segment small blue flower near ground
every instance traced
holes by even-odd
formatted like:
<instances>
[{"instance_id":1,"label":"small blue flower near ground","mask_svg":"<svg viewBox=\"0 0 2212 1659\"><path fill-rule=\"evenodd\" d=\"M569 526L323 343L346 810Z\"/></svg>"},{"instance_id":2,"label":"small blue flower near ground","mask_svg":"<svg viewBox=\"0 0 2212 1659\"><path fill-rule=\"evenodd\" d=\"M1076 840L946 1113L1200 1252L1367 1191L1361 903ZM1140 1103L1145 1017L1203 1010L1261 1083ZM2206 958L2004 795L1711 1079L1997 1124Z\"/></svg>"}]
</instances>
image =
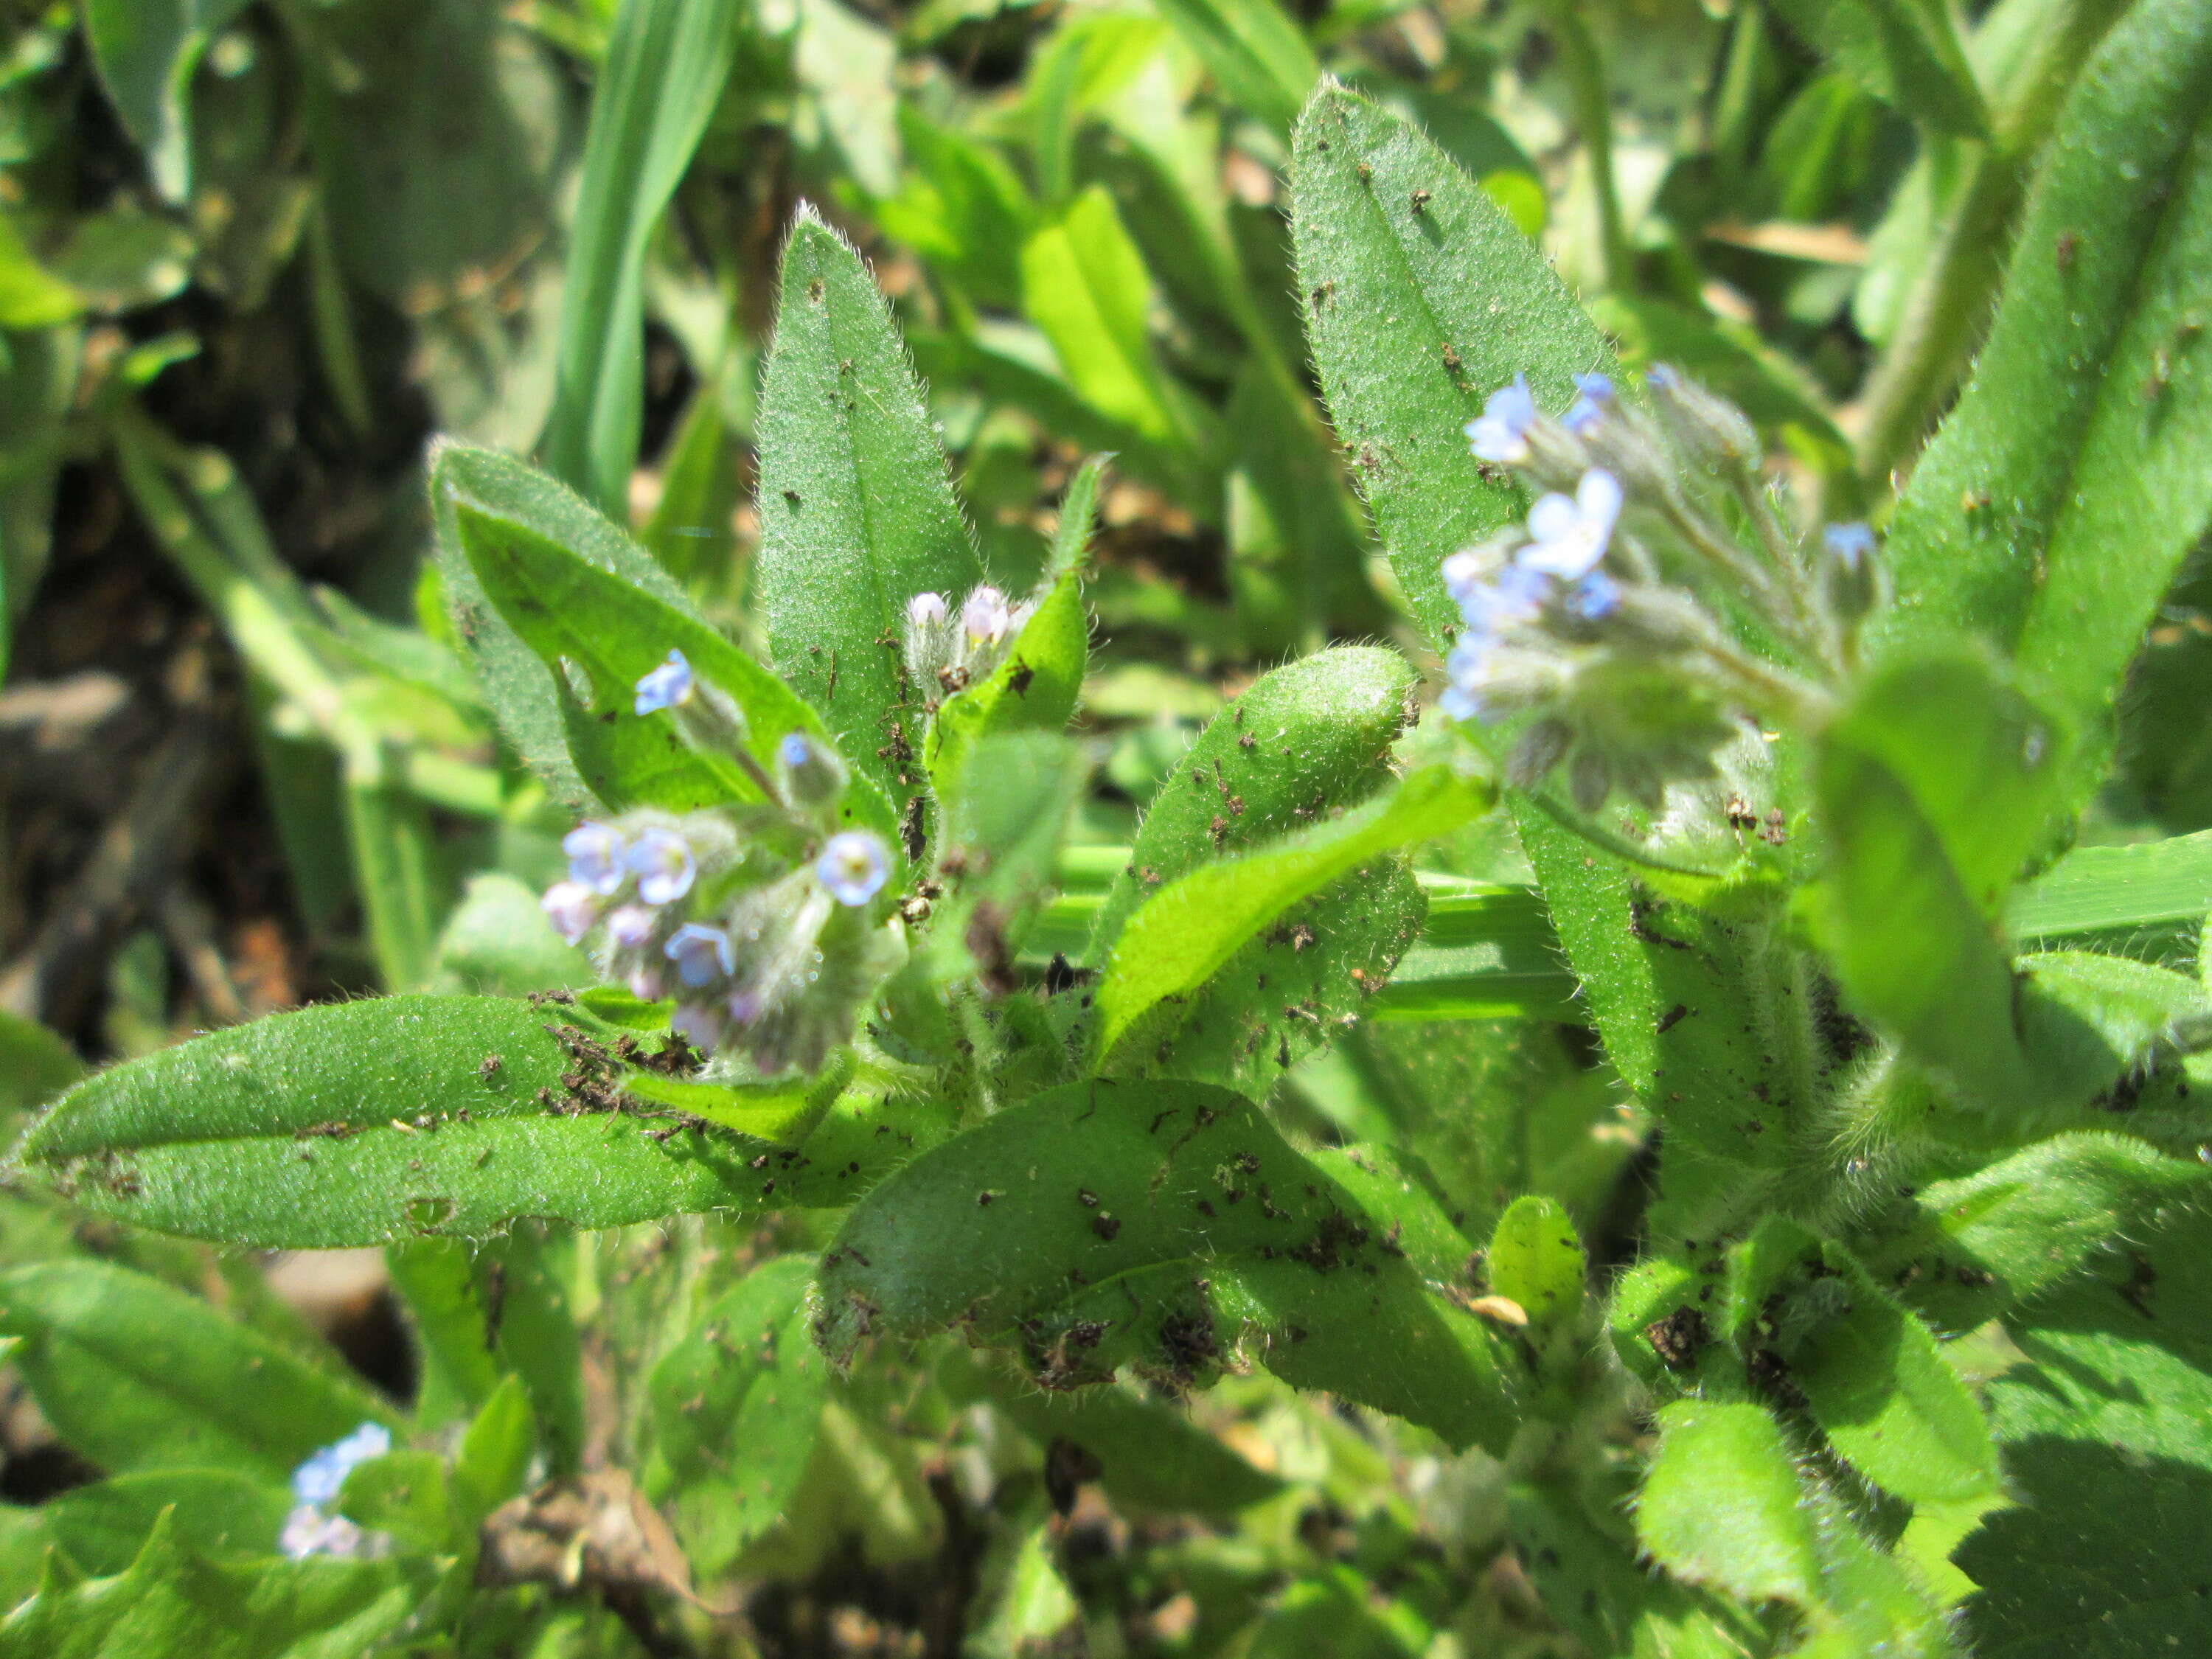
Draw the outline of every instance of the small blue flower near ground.
<instances>
[{"instance_id":1,"label":"small blue flower near ground","mask_svg":"<svg viewBox=\"0 0 2212 1659\"><path fill-rule=\"evenodd\" d=\"M1510 465L1528 459L1527 431L1538 415L1524 375L1516 374L1512 383L1490 394L1482 416L1467 424L1463 430L1477 459Z\"/></svg>"},{"instance_id":2,"label":"small blue flower near ground","mask_svg":"<svg viewBox=\"0 0 2212 1659\"><path fill-rule=\"evenodd\" d=\"M1592 571L1604 555L1622 506L1622 491L1617 480L1604 469L1592 468L1583 474L1573 499L1556 491L1541 497L1528 514L1528 529L1534 541L1516 556L1521 566L1572 581Z\"/></svg>"},{"instance_id":3,"label":"small blue flower near ground","mask_svg":"<svg viewBox=\"0 0 2212 1659\"><path fill-rule=\"evenodd\" d=\"M852 908L866 903L883 888L889 876L889 858L884 844L877 836L864 831L845 831L829 838L816 862L816 872L824 886L840 903Z\"/></svg>"},{"instance_id":4,"label":"small blue flower near ground","mask_svg":"<svg viewBox=\"0 0 2212 1659\"><path fill-rule=\"evenodd\" d=\"M736 963L731 938L723 929L696 923L686 923L677 931L665 947L665 954L675 963L679 981L687 988L697 989L732 973Z\"/></svg>"},{"instance_id":5,"label":"small blue flower near ground","mask_svg":"<svg viewBox=\"0 0 2212 1659\"><path fill-rule=\"evenodd\" d=\"M562 850L568 856L568 880L599 895L611 895L622 886L627 872L625 838L610 824L587 821L564 836Z\"/></svg>"},{"instance_id":6,"label":"small blue flower near ground","mask_svg":"<svg viewBox=\"0 0 2212 1659\"><path fill-rule=\"evenodd\" d=\"M549 920L565 941L572 945L580 943L598 920L599 896L590 887L574 881L562 881L550 887L542 897L541 905Z\"/></svg>"},{"instance_id":7,"label":"small blue flower near ground","mask_svg":"<svg viewBox=\"0 0 2212 1659\"><path fill-rule=\"evenodd\" d=\"M628 870L638 878L638 896L647 905L665 905L681 898L693 885L696 873L696 860L688 843L679 836L665 830L648 829L641 832L629 848L627 860Z\"/></svg>"}]
</instances>

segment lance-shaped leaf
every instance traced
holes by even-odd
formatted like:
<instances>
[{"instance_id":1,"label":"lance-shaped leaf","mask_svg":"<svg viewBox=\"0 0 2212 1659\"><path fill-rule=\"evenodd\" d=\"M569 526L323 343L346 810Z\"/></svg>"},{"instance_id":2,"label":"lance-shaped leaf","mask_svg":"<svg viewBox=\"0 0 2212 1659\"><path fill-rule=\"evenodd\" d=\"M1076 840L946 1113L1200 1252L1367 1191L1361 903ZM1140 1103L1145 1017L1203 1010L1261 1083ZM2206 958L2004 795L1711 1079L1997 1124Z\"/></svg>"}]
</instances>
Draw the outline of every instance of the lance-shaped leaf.
<instances>
[{"instance_id":1,"label":"lance-shaped leaf","mask_svg":"<svg viewBox=\"0 0 2212 1659\"><path fill-rule=\"evenodd\" d=\"M1297 25L1274 0L1170 0L1159 8L1237 109L1264 121L1279 135L1287 132L1321 73L1313 50Z\"/></svg>"},{"instance_id":2,"label":"lance-shaped leaf","mask_svg":"<svg viewBox=\"0 0 2212 1659\"><path fill-rule=\"evenodd\" d=\"M1201 866L1157 891L1131 918L1117 937L1097 996L1096 1055L1103 1065L1142 1022L1144 1040L1158 1041L1171 1034L1174 1018L1145 1020L1156 1006L1187 997L1206 983L1235 952L1287 910L1363 865L1404 846L1447 833L1487 810L1495 796L1488 786L1439 764L1413 774L1387 796L1346 816L1243 856Z\"/></svg>"},{"instance_id":3,"label":"lance-shaped leaf","mask_svg":"<svg viewBox=\"0 0 2212 1659\"><path fill-rule=\"evenodd\" d=\"M923 591L945 593L954 605L984 574L949 481L944 452L884 303L855 251L810 209L802 208L785 250L775 338L765 374L758 433L761 594L775 665L816 708L852 764L903 802L917 793L917 779L901 783L896 755L920 750L919 697L908 684L899 647L908 600Z\"/></svg>"},{"instance_id":4,"label":"lance-shaped leaf","mask_svg":"<svg viewBox=\"0 0 2212 1659\"><path fill-rule=\"evenodd\" d=\"M1458 1272L1466 1243L1410 1179L1370 1175L1340 1155L1305 1156L1291 1147L1249 1102L1204 1085L1094 1081L1050 1091L988 1120L868 1193L823 1259L820 1337L836 1357L869 1332L918 1335L957 1323L1019 1346L1033 1374L1054 1387L1102 1379L1128 1360L1198 1379L1211 1375L1248 1334L1256 1357L1297 1384L1329 1389L1421 1422L1455 1443L1502 1447L1513 1418L1488 1331L1431 1289Z\"/></svg>"},{"instance_id":5,"label":"lance-shaped leaf","mask_svg":"<svg viewBox=\"0 0 2212 1659\"><path fill-rule=\"evenodd\" d=\"M700 680L728 696L744 722L744 746L765 769L782 738L794 731L822 735L817 714L781 681L707 623L587 560L531 525L462 497L452 505L455 534L487 596L519 636L550 665L572 662L591 682L590 703L585 707L556 679L572 754L596 792L613 804L649 804L675 810L763 797L752 775L728 757L688 744L670 713L635 714L635 684L677 649ZM882 793L861 782L848 789L840 809L842 817L888 836L893 825Z\"/></svg>"},{"instance_id":6,"label":"lance-shaped leaf","mask_svg":"<svg viewBox=\"0 0 2212 1659\"><path fill-rule=\"evenodd\" d=\"M2182 556L2198 541L2212 508L2212 349L2199 337L2212 307L2212 150L2203 134L2212 100L2212 15L2193 0L2147 0L2112 27L2071 93L2033 185L1994 323L1972 383L1917 467L1894 516L1885 554L1895 575L1899 605L1881 629L1889 639L1948 641L1974 634L2016 655L2025 680L2068 719L2092 727L2108 709L2118 678ZM2072 796L2093 787L2101 747L2089 744L2073 763Z\"/></svg>"},{"instance_id":7,"label":"lance-shaped leaf","mask_svg":"<svg viewBox=\"0 0 2212 1659\"><path fill-rule=\"evenodd\" d=\"M144 150L156 188L171 202L184 203L191 188L190 99L192 80L209 45L244 7L245 0L187 0L163 5L145 5L131 0L87 0L82 8L84 31L95 68L127 133Z\"/></svg>"},{"instance_id":8,"label":"lance-shaped leaf","mask_svg":"<svg viewBox=\"0 0 2212 1659\"><path fill-rule=\"evenodd\" d=\"M1829 895L1816 917L1849 999L1948 1084L1991 1105L2033 1101L2045 1092L2028 1064L2015 1027L2014 975L1996 921L2003 899L2038 834L2060 769L2060 736L2050 721L1971 653L1902 657L1873 678L1819 741L1814 782L1830 845Z\"/></svg>"},{"instance_id":9,"label":"lance-shaped leaf","mask_svg":"<svg viewBox=\"0 0 2212 1659\"><path fill-rule=\"evenodd\" d=\"M943 1112L935 1103L851 1089L836 1103L800 1152L723 1135L616 1109L580 1067L579 1034L551 1035L561 1011L488 997L400 996L284 1013L189 1041L98 1073L70 1091L25 1138L14 1168L90 1212L189 1237L276 1248L358 1247L434 1233L481 1237L525 1216L599 1228L674 1213L780 1201L842 1203L910 1149L944 1133Z\"/></svg>"},{"instance_id":10,"label":"lance-shaped leaf","mask_svg":"<svg viewBox=\"0 0 2212 1659\"><path fill-rule=\"evenodd\" d=\"M1383 759L1404 726L1414 677L1395 653L1374 648L1338 647L1316 653L1266 675L1211 722L1158 791L1132 847L1128 864L1110 886L1095 923L1090 956L1101 961L1129 917L1153 890L1212 859L1308 825L1318 813L1354 803L1380 787L1388 776Z\"/></svg>"},{"instance_id":11,"label":"lance-shaped leaf","mask_svg":"<svg viewBox=\"0 0 2212 1659\"><path fill-rule=\"evenodd\" d=\"M1780 1216L1769 1216L1734 1255L1727 1316L1747 1358L1754 1348L1782 1368L1836 1451L1873 1483L1913 1504L1952 1502L1998 1495L1996 1451L1980 1408L1921 1321L1886 1293L1846 1248Z\"/></svg>"},{"instance_id":12,"label":"lance-shaped leaf","mask_svg":"<svg viewBox=\"0 0 2212 1659\"><path fill-rule=\"evenodd\" d=\"M2169 1206L2196 1203L2212 1184L2212 1170L2195 1160L2172 1156L2131 1136L2104 1132L2072 1132L2051 1137L1965 1177L1929 1184L1872 1224L1873 1241L1861 1247L1870 1267L1939 1326L1958 1332L1972 1329L2014 1304L2053 1289L2144 1231Z\"/></svg>"},{"instance_id":13,"label":"lance-shaped leaf","mask_svg":"<svg viewBox=\"0 0 2212 1659\"><path fill-rule=\"evenodd\" d=\"M368 1420L392 1423L392 1414L366 1390L309 1365L268 1338L227 1319L209 1304L155 1279L103 1261L76 1260L37 1264L0 1277L0 1333L21 1339L11 1356L56 1431L79 1453L112 1472L214 1468L282 1484L306 1456Z\"/></svg>"},{"instance_id":14,"label":"lance-shaped leaf","mask_svg":"<svg viewBox=\"0 0 2212 1659\"><path fill-rule=\"evenodd\" d=\"M1491 1290L1520 1305L1533 1324L1544 1328L1571 1317L1582 1306L1586 1260L1571 1220L1563 1206L1547 1196L1530 1194L1518 1199L1500 1216L1488 1247L1486 1267Z\"/></svg>"},{"instance_id":15,"label":"lance-shaped leaf","mask_svg":"<svg viewBox=\"0 0 2212 1659\"><path fill-rule=\"evenodd\" d=\"M653 1368L647 1390L654 1453L646 1477L648 1493L668 1509L696 1571L716 1572L783 1515L813 1452L827 1382L823 1358L810 1339L806 1296L813 1280L813 1258L787 1255L763 1264L707 1307L685 1334Z\"/></svg>"},{"instance_id":16,"label":"lance-shaped leaf","mask_svg":"<svg viewBox=\"0 0 2212 1659\"><path fill-rule=\"evenodd\" d=\"M1530 240L1442 150L1400 117L1332 82L1316 94L1299 121L1293 144L1293 230L1308 336L1338 438L1350 453L1352 475L1372 509L1393 568L1431 640L1443 641L1457 621L1437 568L1444 556L1503 526L1523 510L1522 492L1476 462L1462 430L1492 392L1524 373L1540 404L1557 413L1572 401L1574 374L1611 367L1607 343Z\"/></svg>"},{"instance_id":17,"label":"lance-shaped leaf","mask_svg":"<svg viewBox=\"0 0 2212 1659\"><path fill-rule=\"evenodd\" d=\"M617 528L556 481L508 455L442 442L434 448L430 466L430 501L437 531L436 559L456 629L505 737L559 802L580 812L590 810L595 799L570 756L563 682L557 672L520 637L490 602L459 539L455 507L462 499L501 517L529 526L588 564L618 578L696 622L697 614L668 574Z\"/></svg>"}]
</instances>

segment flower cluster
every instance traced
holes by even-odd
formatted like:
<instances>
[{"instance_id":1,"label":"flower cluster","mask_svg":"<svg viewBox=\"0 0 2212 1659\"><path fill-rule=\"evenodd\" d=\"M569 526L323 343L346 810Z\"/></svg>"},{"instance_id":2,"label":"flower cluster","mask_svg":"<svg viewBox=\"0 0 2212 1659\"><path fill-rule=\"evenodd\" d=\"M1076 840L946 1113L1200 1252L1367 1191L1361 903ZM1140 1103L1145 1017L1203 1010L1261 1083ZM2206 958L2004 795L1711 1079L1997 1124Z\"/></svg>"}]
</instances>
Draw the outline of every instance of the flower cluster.
<instances>
[{"instance_id":1,"label":"flower cluster","mask_svg":"<svg viewBox=\"0 0 2212 1659\"><path fill-rule=\"evenodd\" d=\"M349 1474L360 1464L390 1452L392 1442L389 1431L380 1425L365 1422L347 1436L315 1451L295 1470L290 1481L295 1506L288 1513L277 1541L280 1553L295 1560L319 1553L351 1559L369 1553L372 1539L356 1523L335 1512L334 1507Z\"/></svg>"},{"instance_id":2,"label":"flower cluster","mask_svg":"<svg viewBox=\"0 0 2212 1659\"><path fill-rule=\"evenodd\" d=\"M1832 525L1810 545L1787 527L1759 472L1753 428L1733 406L1662 364L1646 376L1647 407L1632 404L1605 374L1576 375L1577 398L1559 420L1544 416L1523 377L1494 392L1465 432L1478 459L1514 467L1542 492L1524 521L1444 560L1441 574L1461 617L1441 707L1452 719L1493 724L1527 715L1508 763L1514 781L1530 787L1563 764L1577 805L1592 811L1616 787L1656 809L1668 785L1713 777L1716 755L1752 719L1799 722L1819 716L1855 658L1857 628L1879 594L1872 532L1863 525Z\"/></svg>"},{"instance_id":3,"label":"flower cluster","mask_svg":"<svg viewBox=\"0 0 2212 1659\"><path fill-rule=\"evenodd\" d=\"M830 1048L848 1039L859 1010L886 969L890 943L866 914L891 875L890 848L870 831L833 828L848 776L836 753L806 732L791 732L775 745L773 775L734 744L730 752L755 775L766 800L754 807L676 815L647 810L580 824L563 839L568 872L543 896L544 912L568 943L593 945L601 971L644 1001L675 1000L672 1029L701 1050L743 1052L763 1073L818 1069ZM696 707L705 691L678 651L635 685L640 714Z\"/></svg>"},{"instance_id":4,"label":"flower cluster","mask_svg":"<svg viewBox=\"0 0 2212 1659\"><path fill-rule=\"evenodd\" d=\"M970 591L955 618L945 595L927 592L913 596L907 607L903 657L908 672L932 704L990 675L1002 662L1035 608L1033 601L1011 605L1000 590L986 584Z\"/></svg>"}]
</instances>

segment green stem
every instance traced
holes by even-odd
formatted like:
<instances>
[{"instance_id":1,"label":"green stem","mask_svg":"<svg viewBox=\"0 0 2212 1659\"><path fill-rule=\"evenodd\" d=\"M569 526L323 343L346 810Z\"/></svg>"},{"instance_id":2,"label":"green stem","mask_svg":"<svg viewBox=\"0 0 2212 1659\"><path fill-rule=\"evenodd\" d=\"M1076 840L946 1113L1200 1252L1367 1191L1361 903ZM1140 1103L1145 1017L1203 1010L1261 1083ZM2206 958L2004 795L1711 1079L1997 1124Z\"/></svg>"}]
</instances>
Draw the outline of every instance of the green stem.
<instances>
[{"instance_id":1,"label":"green stem","mask_svg":"<svg viewBox=\"0 0 2212 1659\"><path fill-rule=\"evenodd\" d=\"M1567 78L1591 173L1598 214L1604 287L1610 291L1625 294L1634 288L1632 257L1625 227L1613 167L1610 104L1602 55L1573 0L1556 0L1549 9L1550 28L1559 51L1561 67Z\"/></svg>"},{"instance_id":2,"label":"green stem","mask_svg":"<svg viewBox=\"0 0 2212 1659\"><path fill-rule=\"evenodd\" d=\"M2028 174L2081 64L2122 8L2122 0L2074 0L2049 21L1991 97L1991 137L1986 144L1968 144L1951 213L1906 302L1895 331L1867 380L1858 454L1860 475L1876 490L1886 489L1893 473L1907 463L1951 398L1985 331L2009 251L2013 225L2025 193Z\"/></svg>"},{"instance_id":3,"label":"green stem","mask_svg":"<svg viewBox=\"0 0 2212 1659\"><path fill-rule=\"evenodd\" d=\"M349 783L345 789L349 836L371 945L387 989L397 993L417 988L428 981L435 964L443 903L435 838L427 807L418 799L384 784Z\"/></svg>"}]
</instances>

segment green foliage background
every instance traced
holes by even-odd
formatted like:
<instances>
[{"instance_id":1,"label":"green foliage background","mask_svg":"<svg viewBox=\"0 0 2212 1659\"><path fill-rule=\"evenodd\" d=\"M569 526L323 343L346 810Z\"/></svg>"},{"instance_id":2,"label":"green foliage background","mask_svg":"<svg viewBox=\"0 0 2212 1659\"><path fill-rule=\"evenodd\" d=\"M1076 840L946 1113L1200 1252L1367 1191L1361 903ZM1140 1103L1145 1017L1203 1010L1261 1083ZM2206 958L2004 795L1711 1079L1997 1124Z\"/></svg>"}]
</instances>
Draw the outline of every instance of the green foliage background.
<instances>
[{"instance_id":1,"label":"green foliage background","mask_svg":"<svg viewBox=\"0 0 2212 1659\"><path fill-rule=\"evenodd\" d=\"M2212 901L2206 520L2212 512L2212 9L2201 0L1538 0L1534 3L463 0L16 1L0 9L0 732L9 889L0 918L0 1097L20 1142L1 1207L0 1656L854 1654L2136 1656L2202 1648L2209 1374L2202 927ZM1893 589L1838 708L1742 775L1775 836L1578 814L1467 768L1428 702L1453 619L1438 562L1526 511L1525 491L1468 457L1460 428L1516 373L1555 410L1579 374L1665 361L1740 404L1806 519L1878 523ZM686 1127L541 1109L653 1012L592 984L536 906L585 811L757 800L752 773L624 717L632 683L678 641L767 759L793 728L838 744L857 774L842 818L966 870L878 1012L891 1039L811 1079L745 1089L629 1075L634 1102ZM908 595L984 574L1042 599L1014 665L924 718L882 635ZM398 1437L345 1485L343 1513L389 1541L377 1559L277 1559L292 1470L364 1421ZM313 1322L282 1288L325 1247L374 1249L374 1321Z\"/></svg>"}]
</instances>

